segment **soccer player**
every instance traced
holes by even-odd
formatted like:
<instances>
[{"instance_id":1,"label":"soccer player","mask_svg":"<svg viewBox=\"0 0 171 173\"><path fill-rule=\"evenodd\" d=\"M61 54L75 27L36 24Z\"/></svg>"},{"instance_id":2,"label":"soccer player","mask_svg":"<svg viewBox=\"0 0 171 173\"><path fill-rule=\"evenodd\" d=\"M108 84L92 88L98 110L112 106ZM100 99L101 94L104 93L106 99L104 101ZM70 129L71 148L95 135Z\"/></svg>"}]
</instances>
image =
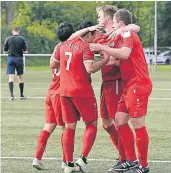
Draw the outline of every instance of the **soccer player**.
<instances>
[{"instance_id":1,"label":"soccer player","mask_svg":"<svg viewBox=\"0 0 171 173\"><path fill-rule=\"evenodd\" d=\"M105 57L100 61L94 63L94 54L90 51L88 42L89 43L93 42L96 33L95 31L91 32L87 31L83 36L63 43L60 48L60 55L57 60L60 62L60 87L61 103L63 119L65 124L65 128L63 134L63 146L67 164L65 168L65 173L70 173L79 165L82 172L87 172L87 158L90 151L94 143L96 137L97 129L97 121L98 117L96 99L91 84L91 78L90 74L96 72L102 68L109 60L109 56ZM81 157L77 161L77 166L73 162L74 142L76 126L77 122L81 116L86 126L82 141L82 148ZM90 27L92 26L92 22L86 21L80 24L79 29Z\"/></svg>"},{"instance_id":2,"label":"soccer player","mask_svg":"<svg viewBox=\"0 0 171 173\"><path fill-rule=\"evenodd\" d=\"M122 34L117 48L111 48L107 46L99 44L91 44L90 48L95 51L103 51L109 55L116 58L120 59L120 67L123 83L123 93L119 102L118 107L117 113L115 119L118 128L118 132L123 144L126 155L126 162L115 167L115 171L122 171L127 170L132 168L136 168L134 172L141 173L148 173L149 169L147 155L148 157L148 149L149 139L148 134L145 123L145 116L147 112L148 99L152 90L152 84L151 80L149 76L148 70L145 58L142 45L140 40L136 33L128 31ZM123 27L128 24L132 23L132 18L130 12L124 9L120 9L115 13L113 21L114 21L114 27L115 29ZM136 136L136 143L138 154L139 166L137 159L135 151L134 143L134 136L132 131L128 123L129 119L133 126Z\"/></svg>"},{"instance_id":3,"label":"soccer player","mask_svg":"<svg viewBox=\"0 0 171 173\"><path fill-rule=\"evenodd\" d=\"M44 128L40 133L39 137L38 138L36 152L35 157L32 164L36 169L40 170L44 170L45 168L41 160L47 144L47 142L50 136L55 129L57 125L62 127L64 130L64 121L63 123L61 108L59 91L60 81L60 73L59 69L54 69L52 70L53 74L53 78L46 97L46 103L45 122L46 122ZM59 25L59 26L57 30L57 35L59 40L62 42L67 40L75 30L73 26L70 23L64 22ZM60 46L60 42L55 48L53 53L51 57L51 61L55 59L59 54ZM66 159L65 161L65 156L63 153L63 161L61 166L64 170ZM62 135L61 137L61 144L62 142ZM52 63L51 66L53 65Z\"/></svg>"},{"instance_id":4,"label":"soccer player","mask_svg":"<svg viewBox=\"0 0 171 173\"><path fill-rule=\"evenodd\" d=\"M9 77L9 84L10 96L9 100L14 100L13 87L14 84L15 70L16 69L18 77L19 86L20 90L20 100L25 100L26 98L23 94L24 87L23 76L23 57L23 53L28 53L27 43L23 37L19 35L20 33L20 29L17 27L15 27L12 31L12 36L8 37L5 42L4 45L4 52L8 52L7 67L6 73Z\"/></svg>"},{"instance_id":5,"label":"soccer player","mask_svg":"<svg viewBox=\"0 0 171 173\"><path fill-rule=\"evenodd\" d=\"M100 101L100 113L102 120L102 125L104 129L109 135L114 145L119 151L119 161L117 165L118 165L125 161L126 159L122 144L120 140L118 140L118 135L117 130L114 123L114 120L117 109L118 103L120 99L122 92L122 83L120 71L118 64L118 61L111 59L109 63L104 66L101 70L102 76L101 94ZM101 7L97 8L98 19L97 19L99 26L102 26L105 32L106 33L104 34L100 33L96 34L96 39L95 37L94 42L112 46L117 45L118 39L117 37L111 42L105 34L106 34L111 33L112 30L113 32L113 17L116 12L117 12L117 8L115 6L111 5L106 5ZM138 32L139 30L139 26L132 24L126 26L121 29L119 29L119 32L122 32L132 30ZM87 30L87 28L77 32L72 35L80 35L86 33L89 28ZM104 54L101 50L100 55L101 59L103 59ZM98 29L98 26L94 26L94 29Z\"/></svg>"}]
</instances>

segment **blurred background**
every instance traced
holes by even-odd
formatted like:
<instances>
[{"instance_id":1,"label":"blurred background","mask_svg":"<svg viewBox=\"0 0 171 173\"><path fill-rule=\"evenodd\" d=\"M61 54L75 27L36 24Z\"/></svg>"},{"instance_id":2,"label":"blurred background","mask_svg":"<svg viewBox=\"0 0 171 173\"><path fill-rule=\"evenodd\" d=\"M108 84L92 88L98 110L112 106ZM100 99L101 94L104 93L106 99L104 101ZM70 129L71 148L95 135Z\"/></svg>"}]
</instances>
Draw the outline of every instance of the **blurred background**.
<instances>
[{"instance_id":1,"label":"blurred background","mask_svg":"<svg viewBox=\"0 0 171 173\"><path fill-rule=\"evenodd\" d=\"M95 11L97 6L102 6L106 4L111 4L115 5L119 8L125 8L131 11L133 18L133 23L140 25L141 31L138 33L142 41L146 56L147 63L156 64L154 63L163 64L170 64L171 56L171 12L171 2L167 1L163 1L157 2L157 54L160 55L157 59L157 63L154 54L154 39L155 17L155 1L132 1L128 2L110 1L107 2L103 1L97 1L81 2L77 1L73 2L47 1L38 1L40 2L32 1L2 1L1 4L1 53L3 53L3 48L4 42L7 37L11 35L11 31L12 27L17 26L21 27L21 34L26 40L28 44L29 48L29 54L51 54L55 46L59 42L56 38L56 30L58 26L61 22L67 21L72 23L76 27L84 20L90 20L96 24L97 16ZM27 57L27 66L42 65L47 63L47 57L38 58L32 57ZM4 58L2 58L2 64L6 63Z\"/></svg>"}]
</instances>

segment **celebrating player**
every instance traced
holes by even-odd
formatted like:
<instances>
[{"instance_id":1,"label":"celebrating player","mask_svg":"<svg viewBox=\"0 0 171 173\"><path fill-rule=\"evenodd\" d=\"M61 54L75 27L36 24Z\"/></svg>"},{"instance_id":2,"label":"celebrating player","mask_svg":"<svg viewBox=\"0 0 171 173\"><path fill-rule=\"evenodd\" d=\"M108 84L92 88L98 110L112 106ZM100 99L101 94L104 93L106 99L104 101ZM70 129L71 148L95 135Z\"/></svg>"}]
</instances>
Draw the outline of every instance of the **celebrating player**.
<instances>
[{"instance_id":1,"label":"celebrating player","mask_svg":"<svg viewBox=\"0 0 171 173\"><path fill-rule=\"evenodd\" d=\"M93 90L91 84L91 78L90 74L95 72L99 70L109 61L109 57L105 57L100 61L94 63L94 54L90 51L88 43L91 43L95 37L96 31L90 32L89 31L83 35L83 36L63 43L60 48L60 55L57 60L60 61L60 87L61 103L63 119L65 123L65 127L63 135L63 142L64 152L66 157L67 165L65 168L65 173L69 173L76 169L78 164L83 172L87 172L87 157L94 143L96 137L97 129L97 117L98 119L97 110L97 106L96 101ZM73 162L74 141L75 135L76 124L80 117L81 116L86 125L86 129L83 136L81 157L76 161L77 165ZM79 29L86 28L92 26L92 22L84 22L80 24Z\"/></svg>"},{"instance_id":2,"label":"celebrating player","mask_svg":"<svg viewBox=\"0 0 171 173\"><path fill-rule=\"evenodd\" d=\"M118 133L116 128L114 122L115 115L117 110L118 102L120 99L122 92L122 82L121 78L120 69L118 65L118 61L114 59L111 59L109 63L104 66L101 71L102 75L101 95L100 100L100 112L102 120L102 125L109 135L114 145L119 151L119 161L116 165L122 164L126 159L124 150L121 142L118 138ZM109 33L113 35L121 33L125 31L134 30L132 31L138 32L140 28L137 25L131 24L121 28L119 28L113 32L113 17L116 12L117 12L117 8L115 6L111 5L104 5L106 6L99 7L97 8L98 20L98 25L90 28L83 29L74 33L72 37L85 34L88 30L98 29L99 26L103 27L104 31L105 29L105 34L98 32L98 34L96 34L96 38L94 40L95 43L100 43L106 45L115 46L116 48L119 39L118 38L120 37L117 37L113 40L109 40L108 37ZM101 51L100 54L101 59L103 59L105 53Z\"/></svg>"},{"instance_id":3,"label":"celebrating player","mask_svg":"<svg viewBox=\"0 0 171 173\"><path fill-rule=\"evenodd\" d=\"M145 120L145 116L147 112L148 99L150 94L152 90L152 83L150 79L142 45L140 40L136 33L129 31L121 34L120 40L117 48L112 48L99 44L91 44L90 48L95 51L103 51L113 57L120 59L120 65L121 73L124 84L123 93L119 102L118 107L117 113L115 119L118 128L118 132L123 144L126 155L126 162L115 167L115 171L121 171L130 169L136 167L135 172L141 173L145 173L149 172L148 162L147 158L148 154L148 146L149 140L148 133L146 129ZM130 24L132 20L130 12L124 9L122 9L117 11L115 15L113 20L115 29L124 27L125 25ZM128 124L129 118L131 122L135 131L136 137L136 142L140 167L138 164L137 158L135 153L134 140L134 136L132 131Z\"/></svg>"},{"instance_id":4,"label":"celebrating player","mask_svg":"<svg viewBox=\"0 0 171 173\"><path fill-rule=\"evenodd\" d=\"M41 161L44 152L47 144L47 142L51 134L55 129L57 125L62 127L64 130L64 123L62 119L62 115L61 108L59 91L60 81L60 73L59 69L54 69L52 70L53 74L53 77L52 82L49 88L48 93L46 97L46 102L45 125L44 129L40 132L40 136L38 138L36 152L35 157L32 164L36 169L41 170L45 169L45 168ZM73 26L70 23L64 22L59 25L57 32L58 39L62 42L68 39L75 30ZM60 44L58 44L55 48L53 53L50 60L54 60L58 55L59 57ZM66 160L65 161L65 156L63 153L63 161L61 166L64 168ZM61 143L62 141L62 135L61 137Z\"/></svg>"}]
</instances>

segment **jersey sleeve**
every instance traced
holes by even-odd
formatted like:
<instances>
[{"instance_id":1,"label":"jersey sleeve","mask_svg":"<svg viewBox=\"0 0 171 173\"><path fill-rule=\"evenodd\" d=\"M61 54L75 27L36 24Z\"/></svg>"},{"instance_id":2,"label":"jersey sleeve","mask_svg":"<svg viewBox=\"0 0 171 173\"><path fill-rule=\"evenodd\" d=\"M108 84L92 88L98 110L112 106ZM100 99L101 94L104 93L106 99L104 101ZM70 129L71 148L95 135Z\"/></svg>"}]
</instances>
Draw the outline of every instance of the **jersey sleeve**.
<instances>
[{"instance_id":1,"label":"jersey sleeve","mask_svg":"<svg viewBox=\"0 0 171 173\"><path fill-rule=\"evenodd\" d=\"M123 33L122 38L123 36L123 41L121 45L121 47L126 47L132 50L133 46L133 40L131 36L131 32L128 31L128 32Z\"/></svg>"},{"instance_id":2,"label":"jersey sleeve","mask_svg":"<svg viewBox=\"0 0 171 173\"><path fill-rule=\"evenodd\" d=\"M59 62L60 60L60 44L56 45L56 46L51 57L51 59L52 59Z\"/></svg>"},{"instance_id":3,"label":"jersey sleeve","mask_svg":"<svg viewBox=\"0 0 171 173\"><path fill-rule=\"evenodd\" d=\"M94 54L90 49L88 43L83 50L83 62L94 62Z\"/></svg>"}]
</instances>

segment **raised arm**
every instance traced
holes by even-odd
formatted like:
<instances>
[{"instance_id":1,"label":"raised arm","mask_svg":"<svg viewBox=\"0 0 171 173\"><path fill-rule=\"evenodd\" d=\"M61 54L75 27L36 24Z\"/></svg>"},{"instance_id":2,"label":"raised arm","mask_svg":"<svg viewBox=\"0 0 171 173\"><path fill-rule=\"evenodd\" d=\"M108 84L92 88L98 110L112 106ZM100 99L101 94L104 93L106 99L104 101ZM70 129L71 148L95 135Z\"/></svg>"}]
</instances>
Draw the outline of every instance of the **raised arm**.
<instances>
[{"instance_id":1,"label":"raised arm","mask_svg":"<svg viewBox=\"0 0 171 173\"><path fill-rule=\"evenodd\" d=\"M80 30L75 32L76 33L72 34L68 40L70 40L74 39L78 37L80 37L87 33L88 32L96 31L97 30L98 31L100 27L98 26L100 25L96 25L86 28Z\"/></svg>"},{"instance_id":2,"label":"raised arm","mask_svg":"<svg viewBox=\"0 0 171 173\"><path fill-rule=\"evenodd\" d=\"M108 40L113 39L117 36L123 33L123 32L132 31L138 33L140 30L140 26L134 24L130 24L124 27L122 27L116 30L111 31L108 35Z\"/></svg>"}]
</instances>

